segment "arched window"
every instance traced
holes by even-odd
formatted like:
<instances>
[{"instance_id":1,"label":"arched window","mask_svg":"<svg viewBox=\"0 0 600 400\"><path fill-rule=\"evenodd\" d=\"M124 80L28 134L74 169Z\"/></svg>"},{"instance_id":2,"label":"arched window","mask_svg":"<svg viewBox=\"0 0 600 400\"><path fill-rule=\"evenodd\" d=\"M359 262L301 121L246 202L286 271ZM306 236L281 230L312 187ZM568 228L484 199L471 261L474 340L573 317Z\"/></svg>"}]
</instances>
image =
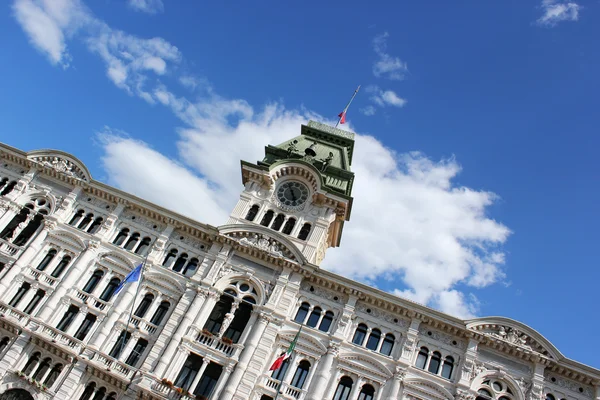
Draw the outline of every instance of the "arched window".
<instances>
[{"instance_id":1,"label":"arched window","mask_svg":"<svg viewBox=\"0 0 600 400\"><path fill-rule=\"evenodd\" d=\"M454 360L452 356L447 356L444 360L441 373L442 377L447 378L445 379L450 379L452 374L454 364Z\"/></svg>"},{"instance_id":2,"label":"arched window","mask_svg":"<svg viewBox=\"0 0 600 400\"><path fill-rule=\"evenodd\" d=\"M555 400L555 398L552 394L548 393L547 395L546 393L546 400Z\"/></svg>"},{"instance_id":3,"label":"arched window","mask_svg":"<svg viewBox=\"0 0 600 400\"><path fill-rule=\"evenodd\" d=\"M57 278L61 275L71 261L71 256L65 255L58 264L51 274L52 277Z\"/></svg>"},{"instance_id":4,"label":"arched window","mask_svg":"<svg viewBox=\"0 0 600 400\"><path fill-rule=\"evenodd\" d=\"M11 221L5 227L0 234L0 239L10 240L14 235L17 228L20 224L26 220L30 212L30 208L23 208L17 215L13 217Z\"/></svg>"},{"instance_id":5,"label":"arched window","mask_svg":"<svg viewBox=\"0 0 600 400\"><path fill-rule=\"evenodd\" d=\"M75 334L75 338L79 340L83 341L95 323L97 318L95 314L88 313L85 318L81 325Z\"/></svg>"},{"instance_id":6,"label":"arched window","mask_svg":"<svg viewBox=\"0 0 600 400\"><path fill-rule=\"evenodd\" d=\"M381 353L385 355L390 356L394 345L395 339L394 335L393 335L389 333L385 336L380 350L380 354Z\"/></svg>"},{"instance_id":7,"label":"arched window","mask_svg":"<svg viewBox=\"0 0 600 400\"><path fill-rule=\"evenodd\" d=\"M297 388L301 390L306 381L307 376L311 366L310 362L306 360L302 360L299 364L292 378L291 382L291 386L292 386Z\"/></svg>"},{"instance_id":8,"label":"arched window","mask_svg":"<svg viewBox=\"0 0 600 400\"><path fill-rule=\"evenodd\" d=\"M432 355L429 365L428 371L432 373L436 374L438 373L441 362L441 355L439 352L435 351Z\"/></svg>"},{"instance_id":9,"label":"arched window","mask_svg":"<svg viewBox=\"0 0 600 400\"><path fill-rule=\"evenodd\" d=\"M13 297L9 303L9 306L14 307L15 307L19 304L23 297L27 292L30 288L31 285L27 282L24 282L18 290L14 297Z\"/></svg>"},{"instance_id":10,"label":"arched window","mask_svg":"<svg viewBox=\"0 0 600 400\"><path fill-rule=\"evenodd\" d=\"M350 393L353 385L353 380L347 376L343 376L340 380L334 395L333 400L349 400Z\"/></svg>"},{"instance_id":11,"label":"arched window","mask_svg":"<svg viewBox=\"0 0 600 400\"><path fill-rule=\"evenodd\" d=\"M321 315L322 311L323 310L319 307L314 307L313 310L310 315L306 324L307 326L312 327L316 327Z\"/></svg>"},{"instance_id":12,"label":"arched window","mask_svg":"<svg viewBox=\"0 0 600 400\"><path fill-rule=\"evenodd\" d=\"M113 244L117 246L121 246L129 235L129 229L127 228L123 228L116 237L113 242Z\"/></svg>"},{"instance_id":13,"label":"arched window","mask_svg":"<svg viewBox=\"0 0 600 400\"><path fill-rule=\"evenodd\" d=\"M38 289L33 297L30 302L24 310L23 312L26 314L31 314L35 309L44 297L46 293L43 289Z\"/></svg>"},{"instance_id":14,"label":"arched window","mask_svg":"<svg viewBox=\"0 0 600 400\"><path fill-rule=\"evenodd\" d=\"M17 183L16 181L12 181L7 185L6 185L2 191L1 190L0 195L2 195L3 196L8 194L13 190Z\"/></svg>"},{"instance_id":15,"label":"arched window","mask_svg":"<svg viewBox=\"0 0 600 400\"><path fill-rule=\"evenodd\" d=\"M286 221L286 222L282 231L282 233L290 235L296 223L296 219L291 217Z\"/></svg>"},{"instance_id":16,"label":"arched window","mask_svg":"<svg viewBox=\"0 0 600 400\"><path fill-rule=\"evenodd\" d=\"M116 400L117 395L116 392L111 392L107 397L105 400Z\"/></svg>"},{"instance_id":17,"label":"arched window","mask_svg":"<svg viewBox=\"0 0 600 400\"><path fill-rule=\"evenodd\" d=\"M318 329L324 332L328 332L331 326L333 319L333 315L334 315L332 311L327 311L323 317Z\"/></svg>"},{"instance_id":18,"label":"arched window","mask_svg":"<svg viewBox=\"0 0 600 400\"><path fill-rule=\"evenodd\" d=\"M0 182L0 190L7 184L8 180L8 178L3 178Z\"/></svg>"},{"instance_id":19,"label":"arched window","mask_svg":"<svg viewBox=\"0 0 600 400\"><path fill-rule=\"evenodd\" d=\"M199 260L196 258L192 258L185 267L183 271L182 272L184 276L190 277L194 275L198 267Z\"/></svg>"},{"instance_id":20,"label":"arched window","mask_svg":"<svg viewBox=\"0 0 600 400\"><path fill-rule=\"evenodd\" d=\"M77 228L80 229L85 229L87 226L92 220L94 216L92 213L88 213L78 225Z\"/></svg>"},{"instance_id":21,"label":"arched window","mask_svg":"<svg viewBox=\"0 0 600 400\"><path fill-rule=\"evenodd\" d=\"M50 367L51 363L51 359L49 358L45 358L39 365L32 377L32 379L38 381L43 377Z\"/></svg>"},{"instance_id":22,"label":"arched window","mask_svg":"<svg viewBox=\"0 0 600 400\"><path fill-rule=\"evenodd\" d=\"M366 346L368 349L373 350L377 350L378 345L381 338L381 332L379 329L375 328L371 332L367 341Z\"/></svg>"},{"instance_id":23,"label":"arched window","mask_svg":"<svg viewBox=\"0 0 600 400\"><path fill-rule=\"evenodd\" d=\"M131 332L123 330L119 335L110 352L109 351L109 356L113 358L117 359L120 357L121 353L126 346L131 337Z\"/></svg>"},{"instance_id":24,"label":"arched window","mask_svg":"<svg viewBox=\"0 0 600 400\"><path fill-rule=\"evenodd\" d=\"M103 222L103 218L99 217L94 220L94 221L90 226L87 231L91 234L93 234L99 231L101 227Z\"/></svg>"},{"instance_id":25,"label":"arched window","mask_svg":"<svg viewBox=\"0 0 600 400\"><path fill-rule=\"evenodd\" d=\"M257 205L253 205L249 210L245 218L246 220L250 221L254 221L259 210L259 206Z\"/></svg>"},{"instance_id":26,"label":"arched window","mask_svg":"<svg viewBox=\"0 0 600 400\"><path fill-rule=\"evenodd\" d=\"M46 378L43 383L46 387L51 388L54 384L56 380L59 376L62 370L63 366L62 364L56 364L52 369Z\"/></svg>"},{"instance_id":27,"label":"arched window","mask_svg":"<svg viewBox=\"0 0 600 400\"><path fill-rule=\"evenodd\" d=\"M429 352L428 348L424 347L421 347L418 354L416 362L416 367L424 370L429 356Z\"/></svg>"},{"instance_id":28,"label":"arched window","mask_svg":"<svg viewBox=\"0 0 600 400\"><path fill-rule=\"evenodd\" d=\"M138 232L134 232L136 233L133 233L126 243L124 247L124 249L131 251L135 248L136 245L139 240L140 235Z\"/></svg>"},{"instance_id":29,"label":"arched window","mask_svg":"<svg viewBox=\"0 0 600 400\"><path fill-rule=\"evenodd\" d=\"M119 284L120 284L120 279L115 277L111 279L102 293L99 298L103 301L107 302L110 301L110 300Z\"/></svg>"},{"instance_id":30,"label":"arched window","mask_svg":"<svg viewBox=\"0 0 600 400\"><path fill-rule=\"evenodd\" d=\"M69 225L74 226L76 226L79 221L80 221L84 214L84 210L82 209L81 209L76 212L76 213L72 218L69 223Z\"/></svg>"},{"instance_id":31,"label":"arched window","mask_svg":"<svg viewBox=\"0 0 600 400\"><path fill-rule=\"evenodd\" d=\"M361 389L360 394L359 392L358 400L373 400L374 398L375 391L374 387L368 384L365 384Z\"/></svg>"},{"instance_id":32,"label":"arched window","mask_svg":"<svg viewBox=\"0 0 600 400\"><path fill-rule=\"evenodd\" d=\"M106 392L106 388L102 387L95 393L95 395L92 400L103 400Z\"/></svg>"},{"instance_id":33,"label":"arched window","mask_svg":"<svg viewBox=\"0 0 600 400\"><path fill-rule=\"evenodd\" d=\"M67 330L79 311L79 307L72 305L70 305L68 309L65 313L61 320L59 322L57 326L57 329L63 332Z\"/></svg>"},{"instance_id":34,"label":"arched window","mask_svg":"<svg viewBox=\"0 0 600 400\"><path fill-rule=\"evenodd\" d=\"M509 386L504 382L500 380L493 379L491 380L489 379L482 382L480 389L478 391L478 395L476 400L510 400L514 399L513 392ZM546 394L546 400L555 400L554 396L550 394Z\"/></svg>"},{"instance_id":35,"label":"arched window","mask_svg":"<svg viewBox=\"0 0 600 400\"><path fill-rule=\"evenodd\" d=\"M214 334L218 333L221 327L224 320L226 314L230 311L233 300L231 296L225 294L221 296L219 301L217 302L208 318L204 328Z\"/></svg>"},{"instance_id":36,"label":"arched window","mask_svg":"<svg viewBox=\"0 0 600 400\"><path fill-rule=\"evenodd\" d=\"M151 238L149 237L144 237L141 242L140 244L135 251L136 254L139 254L145 256L150 246Z\"/></svg>"},{"instance_id":37,"label":"arched window","mask_svg":"<svg viewBox=\"0 0 600 400\"><path fill-rule=\"evenodd\" d=\"M270 223L273 218L274 214L275 213L271 210L268 210L263 217L260 223L260 225L265 226L269 226Z\"/></svg>"},{"instance_id":38,"label":"arched window","mask_svg":"<svg viewBox=\"0 0 600 400\"><path fill-rule=\"evenodd\" d=\"M169 268L171 267L171 266L174 262L176 258L178 251L177 249L171 249L167 255L166 256L162 264L162 266Z\"/></svg>"},{"instance_id":39,"label":"arched window","mask_svg":"<svg viewBox=\"0 0 600 400\"><path fill-rule=\"evenodd\" d=\"M242 302L236 311L235 310L234 318L231 323L227 330L222 337L230 338L234 343L238 342L251 316L252 310L252 305L245 302ZM244 297L246 301L247 297ZM249 299L254 300L249 297L248 298Z\"/></svg>"},{"instance_id":40,"label":"arched window","mask_svg":"<svg viewBox=\"0 0 600 400\"><path fill-rule=\"evenodd\" d=\"M358 345L362 345L364 341L366 336L367 330L368 329L366 325L361 323L357 327L352 341L353 343Z\"/></svg>"},{"instance_id":41,"label":"arched window","mask_svg":"<svg viewBox=\"0 0 600 400\"><path fill-rule=\"evenodd\" d=\"M170 307L170 303L167 301L162 301L159 306L155 312L150 322L155 325L158 326L160 325L167 313Z\"/></svg>"},{"instance_id":42,"label":"arched window","mask_svg":"<svg viewBox=\"0 0 600 400\"><path fill-rule=\"evenodd\" d=\"M272 372L272 378L276 380L282 380L286 373L288 368L289 368L290 361L289 357L283 361L283 362L279 368Z\"/></svg>"},{"instance_id":43,"label":"arched window","mask_svg":"<svg viewBox=\"0 0 600 400\"><path fill-rule=\"evenodd\" d=\"M310 309L310 304L306 302L303 302L298 310L294 320L299 323L302 324L306 318Z\"/></svg>"},{"instance_id":44,"label":"arched window","mask_svg":"<svg viewBox=\"0 0 600 400\"><path fill-rule=\"evenodd\" d=\"M52 260L53 260L57 253L56 249L51 249L44 257L41 262L40 262L36 268L36 269L40 271L44 271Z\"/></svg>"},{"instance_id":45,"label":"arched window","mask_svg":"<svg viewBox=\"0 0 600 400\"><path fill-rule=\"evenodd\" d=\"M150 293L147 293L143 298L139 305L134 313L135 317L143 318L148 310L154 299L154 295Z\"/></svg>"},{"instance_id":46,"label":"arched window","mask_svg":"<svg viewBox=\"0 0 600 400\"><path fill-rule=\"evenodd\" d=\"M176 261L174 265L173 266L173 271L178 272L180 272L183 268L187 262L188 254L186 253L182 253Z\"/></svg>"},{"instance_id":47,"label":"arched window","mask_svg":"<svg viewBox=\"0 0 600 400\"><path fill-rule=\"evenodd\" d=\"M35 352L29 359L23 368L21 372L26 375L29 376L33 370L37 365L40 359L41 353L39 352Z\"/></svg>"},{"instance_id":48,"label":"arched window","mask_svg":"<svg viewBox=\"0 0 600 400\"><path fill-rule=\"evenodd\" d=\"M302 227L299 233L298 238L298 239L302 240L306 240L307 239L311 229L311 225L309 223L305 223Z\"/></svg>"},{"instance_id":49,"label":"arched window","mask_svg":"<svg viewBox=\"0 0 600 400\"><path fill-rule=\"evenodd\" d=\"M279 231L284 221L285 217L283 214L278 214L276 218L274 220L272 226L271 224L271 229L278 231Z\"/></svg>"},{"instance_id":50,"label":"arched window","mask_svg":"<svg viewBox=\"0 0 600 400\"><path fill-rule=\"evenodd\" d=\"M9 337L5 337L0 340L0 354L1 356L4 350L5 350L8 345L10 341L10 339Z\"/></svg>"},{"instance_id":51,"label":"arched window","mask_svg":"<svg viewBox=\"0 0 600 400\"><path fill-rule=\"evenodd\" d=\"M96 270L85 286L84 285L83 291L87 293L92 293L95 289L100 281L104 275L104 271L100 270Z\"/></svg>"},{"instance_id":52,"label":"arched window","mask_svg":"<svg viewBox=\"0 0 600 400\"><path fill-rule=\"evenodd\" d=\"M41 225L43 220L43 214L38 213L21 232L13 242L17 246L22 246L26 244L36 232Z\"/></svg>"},{"instance_id":53,"label":"arched window","mask_svg":"<svg viewBox=\"0 0 600 400\"><path fill-rule=\"evenodd\" d=\"M89 384L86 387L79 400L90 400L95 390L96 386L97 385L93 382Z\"/></svg>"}]
</instances>

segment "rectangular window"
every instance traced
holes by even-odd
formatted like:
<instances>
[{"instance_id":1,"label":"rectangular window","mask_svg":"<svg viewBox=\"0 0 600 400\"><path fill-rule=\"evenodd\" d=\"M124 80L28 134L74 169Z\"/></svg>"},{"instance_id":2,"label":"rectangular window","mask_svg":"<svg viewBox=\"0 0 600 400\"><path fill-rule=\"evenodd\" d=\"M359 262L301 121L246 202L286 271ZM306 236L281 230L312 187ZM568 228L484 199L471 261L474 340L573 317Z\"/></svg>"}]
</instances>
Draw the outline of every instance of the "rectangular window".
<instances>
[{"instance_id":1,"label":"rectangular window","mask_svg":"<svg viewBox=\"0 0 600 400\"><path fill-rule=\"evenodd\" d=\"M9 303L9 306L14 307L16 307L30 288L30 284L26 282L24 282L18 290L14 297L12 299Z\"/></svg>"},{"instance_id":2,"label":"rectangular window","mask_svg":"<svg viewBox=\"0 0 600 400\"><path fill-rule=\"evenodd\" d=\"M188 391L202 364L202 358L197 355L192 353L188 357L185 362L176 379L174 385L182 388Z\"/></svg>"},{"instance_id":3,"label":"rectangular window","mask_svg":"<svg viewBox=\"0 0 600 400\"><path fill-rule=\"evenodd\" d=\"M128 365L135 367L145 350L148 344L148 341L144 339L139 339L138 341L132 350L132 351L125 362Z\"/></svg>"},{"instance_id":4,"label":"rectangular window","mask_svg":"<svg viewBox=\"0 0 600 400\"><path fill-rule=\"evenodd\" d=\"M222 370L222 366L218 364L211 362L206 368L194 392L195 396L204 396L209 399L213 391L221 374Z\"/></svg>"},{"instance_id":5,"label":"rectangular window","mask_svg":"<svg viewBox=\"0 0 600 400\"><path fill-rule=\"evenodd\" d=\"M110 352L108 356L118 359L131 337L131 333L129 332L122 331Z\"/></svg>"},{"instance_id":6,"label":"rectangular window","mask_svg":"<svg viewBox=\"0 0 600 400\"><path fill-rule=\"evenodd\" d=\"M88 313L85 318L75 335L75 338L79 340L84 340L87 335L95 323L97 318L95 314Z\"/></svg>"},{"instance_id":7,"label":"rectangular window","mask_svg":"<svg viewBox=\"0 0 600 400\"><path fill-rule=\"evenodd\" d=\"M46 293L44 290L40 289L36 291L36 293L30 302L24 310L25 315L26 314L31 314L44 297Z\"/></svg>"}]
</instances>

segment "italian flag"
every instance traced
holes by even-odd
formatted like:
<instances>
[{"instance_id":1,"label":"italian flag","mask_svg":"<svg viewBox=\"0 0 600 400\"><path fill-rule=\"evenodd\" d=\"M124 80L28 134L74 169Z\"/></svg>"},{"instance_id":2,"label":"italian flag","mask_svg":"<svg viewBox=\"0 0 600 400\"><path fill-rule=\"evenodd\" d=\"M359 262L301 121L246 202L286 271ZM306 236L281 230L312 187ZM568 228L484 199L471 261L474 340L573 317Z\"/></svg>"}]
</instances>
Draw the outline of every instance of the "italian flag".
<instances>
[{"instance_id":1,"label":"italian flag","mask_svg":"<svg viewBox=\"0 0 600 400\"><path fill-rule=\"evenodd\" d=\"M290 344L287 350L278 357L274 362L270 368L269 371L274 371L279 369L282 365L284 361L290 357L294 349L299 338L300 333L302 328L302 325L293 340Z\"/></svg>"}]
</instances>

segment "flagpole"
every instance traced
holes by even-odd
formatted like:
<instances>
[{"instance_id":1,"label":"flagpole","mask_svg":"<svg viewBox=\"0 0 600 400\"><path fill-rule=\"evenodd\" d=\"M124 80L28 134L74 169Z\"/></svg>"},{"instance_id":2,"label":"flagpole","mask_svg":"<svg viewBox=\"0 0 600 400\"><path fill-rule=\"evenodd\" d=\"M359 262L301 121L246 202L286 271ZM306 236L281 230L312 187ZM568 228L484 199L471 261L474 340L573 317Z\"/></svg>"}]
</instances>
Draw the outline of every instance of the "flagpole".
<instances>
[{"instance_id":1,"label":"flagpole","mask_svg":"<svg viewBox=\"0 0 600 400\"><path fill-rule=\"evenodd\" d=\"M279 384L278 384L276 396L273 400L277 400L279 397L284 378L285 378L285 374L287 374L287 369L283 377L281 377ZM292 352L295 348L295 345L298 339L301 332L303 326L301 324L299 330L297 333L294 339L290 345L291 347L293 343L293 345ZM291 358L291 355L288 357Z\"/></svg>"},{"instance_id":2,"label":"flagpole","mask_svg":"<svg viewBox=\"0 0 600 400\"><path fill-rule=\"evenodd\" d=\"M350 100L347 104L342 113L340 114L339 119L335 126L336 129L344 117L348 109L358 92L361 86L359 85L353 94Z\"/></svg>"},{"instance_id":3,"label":"flagpole","mask_svg":"<svg viewBox=\"0 0 600 400\"><path fill-rule=\"evenodd\" d=\"M130 322L133 314L133 310L135 305L135 302L139 294L142 284L144 277L144 272L147 261L149 254L149 250L142 264L142 267L140 273L140 277L136 291L135 295L132 301L132 305L130 311L121 343L121 347L119 353L118 358L120 358L124 349Z\"/></svg>"}]
</instances>

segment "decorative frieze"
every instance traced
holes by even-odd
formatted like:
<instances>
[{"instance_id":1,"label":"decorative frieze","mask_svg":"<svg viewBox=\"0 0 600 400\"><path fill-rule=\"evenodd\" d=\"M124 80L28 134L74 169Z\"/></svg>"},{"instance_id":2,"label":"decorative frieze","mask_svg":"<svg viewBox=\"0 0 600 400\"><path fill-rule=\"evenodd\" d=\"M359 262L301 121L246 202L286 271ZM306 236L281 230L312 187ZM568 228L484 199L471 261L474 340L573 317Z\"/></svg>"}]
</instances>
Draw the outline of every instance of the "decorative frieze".
<instances>
[{"instance_id":1,"label":"decorative frieze","mask_svg":"<svg viewBox=\"0 0 600 400\"><path fill-rule=\"evenodd\" d=\"M449 346L456 347L462 349L466 349L466 343L465 341L448 334L441 332L430 327L426 325L421 324L419 327L419 335L423 336L445 344Z\"/></svg>"}]
</instances>

